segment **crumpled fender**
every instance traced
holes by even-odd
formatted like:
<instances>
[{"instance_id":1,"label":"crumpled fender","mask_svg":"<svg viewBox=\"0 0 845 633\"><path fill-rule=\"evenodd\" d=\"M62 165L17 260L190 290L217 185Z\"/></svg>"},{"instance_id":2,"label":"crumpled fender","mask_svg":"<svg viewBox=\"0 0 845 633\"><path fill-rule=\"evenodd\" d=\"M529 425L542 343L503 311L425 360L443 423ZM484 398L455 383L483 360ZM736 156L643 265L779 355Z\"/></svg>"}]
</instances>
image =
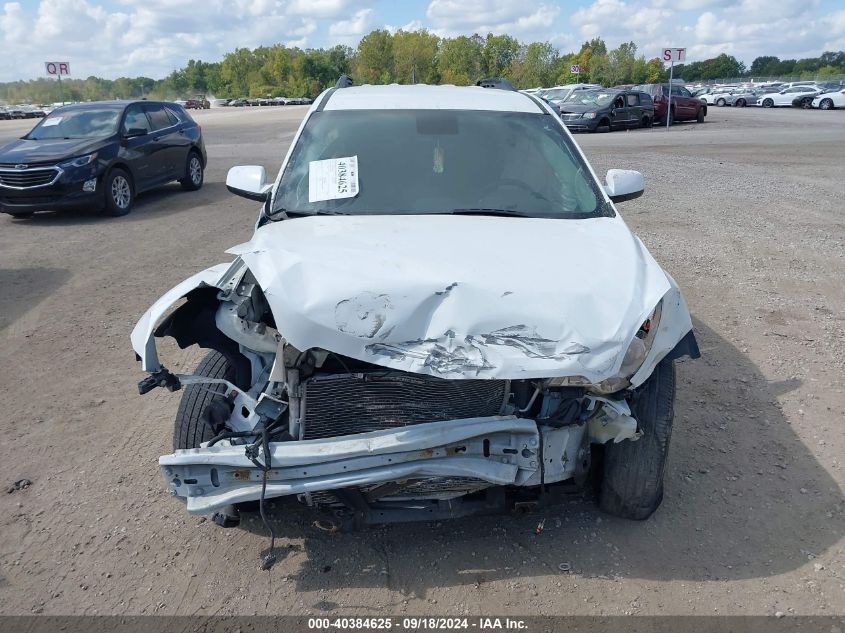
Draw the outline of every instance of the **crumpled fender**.
<instances>
[{"instance_id":1,"label":"crumpled fender","mask_svg":"<svg viewBox=\"0 0 845 633\"><path fill-rule=\"evenodd\" d=\"M141 317L134 328L130 337L133 348L142 363L142 369L149 372L158 371L161 367L157 354L155 339L153 335L156 326L166 312L177 302L191 291L197 288L206 287L220 287L221 279L231 266L231 263L221 263L200 272L184 280L172 288L159 298Z\"/></svg>"}]
</instances>

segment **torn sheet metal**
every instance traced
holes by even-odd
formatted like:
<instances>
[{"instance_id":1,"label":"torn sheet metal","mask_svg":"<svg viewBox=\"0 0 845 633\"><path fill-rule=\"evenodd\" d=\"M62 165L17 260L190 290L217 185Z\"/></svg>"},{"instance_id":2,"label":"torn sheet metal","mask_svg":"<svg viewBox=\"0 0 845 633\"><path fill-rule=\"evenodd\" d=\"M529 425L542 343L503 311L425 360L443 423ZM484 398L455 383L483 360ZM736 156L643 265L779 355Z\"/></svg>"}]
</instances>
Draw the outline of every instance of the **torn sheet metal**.
<instances>
[{"instance_id":1,"label":"torn sheet metal","mask_svg":"<svg viewBox=\"0 0 845 633\"><path fill-rule=\"evenodd\" d=\"M282 335L298 349L321 348L386 367L452 379L469 378L523 379L582 375L595 384L616 374L635 332L670 288L667 276L619 217L579 220L419 215L415 216L317 216L267 224L257 230L251 241L227 251L241 257L261 285Z\"/></svg>"},{"instance_id":2,"label":"torn sheet metal","mask_svg":"<svg viewBox=\"0 0 845 633\"><path fill-rule=\"evenodd\" d=\"M132 331L130 338L134 350L141 359L143 371L156 372L160 367L153 332L157 324L169 309L192 290L206 286L217 286L218 282L231 267L231 263L221 263L198 273L181 282L161 296L141 317Z\"/></svg>"},{"instance_id":3,"label":"torn sheet metal","mask_svg":"<svg viewBox=\"0 0 845 633\"><path fill-rule=\"evenodd\" d=\"M523 485L533 479L539 468L540 437L535 421L507 416L486 417L419 424L407 427L326 439L271 443L272 470L268 472L266 495L271 497L429 477L471 477L496 485ZM186 499L189 512L205 513L229 504L258 499L264 475L245 454L245 446L216 445L208 448L178 450L173 454L160 457L159 462L172 494Z\"/></svg>"}]
</instances>

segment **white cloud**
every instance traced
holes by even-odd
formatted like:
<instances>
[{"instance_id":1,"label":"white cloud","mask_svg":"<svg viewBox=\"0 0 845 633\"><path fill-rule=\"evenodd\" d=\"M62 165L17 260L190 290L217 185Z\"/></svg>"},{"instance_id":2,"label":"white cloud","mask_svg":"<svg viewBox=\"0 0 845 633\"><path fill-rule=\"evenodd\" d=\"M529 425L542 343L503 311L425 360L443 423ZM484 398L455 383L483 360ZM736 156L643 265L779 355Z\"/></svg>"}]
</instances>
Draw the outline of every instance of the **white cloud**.
<instances>
[{"instance_id":1,"label":"white cloud","mask_svg":"<svg viewBox=\"0 0 845 633\"><path fill-rule=\"evenodd\" d=\"M514 0L431 0L426 12L435 32L443 36L477 33L483 35L488 33L501 34L508 34L527 39L550 39L555 33L553 25L561 10L559 6Z\"/></svg>"},{"instance_id":2,"label":"white cloud","mask_svg":"<svg viewBox=\"0 0 845 633\"><path fill-rule=\"evenodd\" d=\"M384 22L378 11L387 3L365 0L0 0L0 81L42 76L45 59L70 60L75 77L135 75L162 77L193 58L214 61L235 48L283 43L302 47L357 43L366 32ZM758 55L776 55L783 58L816 56L826 50L845 50L845 13L840 0L567 0L428 0L423 4L393 0L391 31L427 29L440 36L509 33L524 42L549 41L566 52L577 49L584 40L599 36L612 48L627 40L636 42L642 55L656 56L664 46L687 46L690 62L727 52L749 64Z\"/></svg>"},{"instance_id":3,"label":"white cloud","mask_svg":"<svg viewBox=\"0 0 845 633\"><path fill-rule=\"evenodd\" d=\"M288 7L288 13L292 15L299 15L311 17L322 17L335 18L347 12L351 0L291 0L290 4Z\"/></svg>"},{"instance_id":4,"label":"white cloud","mask_svg":"<svg viewBox=\"0 0 845 633\"><path fill-rule=\"evenodd\" d=\"M350 19L338 21L331 24L329 28L329 35L334 41L347 44L356 44L361 38L365 34L371 29L371 23L372 9L367 8L357 11Z\"/></svg>"}]
</instances>

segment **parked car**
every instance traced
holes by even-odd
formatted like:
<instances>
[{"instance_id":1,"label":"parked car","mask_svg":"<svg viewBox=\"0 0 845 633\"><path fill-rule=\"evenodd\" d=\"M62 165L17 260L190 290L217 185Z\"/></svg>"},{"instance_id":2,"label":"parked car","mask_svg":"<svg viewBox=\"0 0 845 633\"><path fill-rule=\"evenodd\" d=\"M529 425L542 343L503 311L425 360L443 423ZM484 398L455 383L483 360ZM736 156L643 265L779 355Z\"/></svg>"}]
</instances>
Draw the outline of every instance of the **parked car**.
<instances>
[{"instance_id":1,"label":"parked car","mask_svg":"<svg viewBox=\"0 0 845 633\"><path fill-rule=\"evenodd\" d=\"M479 87L389 85L340 88L322 93L306 116L274 183L260 166L232 167L225 182L232 192L263 204L251 241L229 250L236 259L199 272L167 292L141 317L130 338L146 377L138 386L142 395L159 386L184 394L175 421L174 452L158 459L167 487L194 514L213 513L219 525L238 524L238 505L282 496L332 511L334 525L439 519L506 509L516 500L537 499L542 488L583 484L593 468L601 508L614 515L643 520L661 503L675 392L674 359L699 355L690 316L680 291L619 216L613 203L641 196L645 183L639 172L611 169L601 183L564 125L541 103L519 92ZM156 337L172 336L180 347L198 345L211 349L192 374L172 374L158 358ZM491 246L507 239L508 257L491 257Z\"/></svg>"},{"instance_id":2,"label":"parked car","mask_svg":"<svg viewBox=\"0 0 845 633\"><path fill-rule=\"evenodd\" d=\"M811 103L812 107L824 110L828 110L845 107L845 88L834 91L822 93L814 97Z\"/></svg>"},{"instance_id":3,"label":"parked car","mask_svg":"<svg viewBox=\"0 0 845 633\"><path fill-rule=\"evenodd\" d=\"M775 107L792 106L795 99L806 96L814 96L820 93L819 89L812 85L798 85L784 88L776 92L765 93L758 97L757 104L762 107Z\"/></svg>"},{"instance_id":4,"label":"parked car","mask_svg":"<svg viewBox=\"0 0 845 633\"><path fill-rule=\"evenodd\" d=\"M667 113L669 105L669 84L644 84L635 86L633 90L647 93L652 97L654 108L654 121L665 124L668 115L670 124L676 121L689 121L694 120L702 124L707 114L707 104L695 97L683 86L673 84L671 88L671 111Z\"/></svg>"},{"instance_id":5,"label":"parked car","mask_svg":"<svg viewBox=\"0 0 845 633\"><path fill-rule=\"evenodd\" d=\"M550 102L560 105L570 96L576 92L600 89L602 86L595 84L587 84L577 83L565 85L543 90L539 96Z\"/></svg>"},{"instance_id":6,"label":"parked car","mask_svg":"<svg viewBox=\"0 0 845 633\"><path fill-rule=\"evenodd\" d=\"M708 105L715 105L719 107L724 107L727 103L727 98L733 90L737 90L738 86L722 86L714 89L704 94L697 96Z\"/></svg>"},{"instance_id":7,"label":"parked car","mask_svg":"<svg viewBox=\"0 0 845 633\"><path fill-rule=\"evenodd\" d=\"M207 99L201 98L203 99L198 98L196 99L189 99L185 101L184 106L185 109L210 109L210 103Z\"/></svg>"},{"instance_id":8,"label":"parked car","mask_svg":"<svg viewBox=\"0 0 845 633\"><path fill-rule=\"evenodd\" d=\"M574 93L560 105L560 115L562 120L570 130L595 132L599 129L610 131L617 129L627 129L639 127L651 127L654 120L654 106L650 95L645 92L607 89L607 90L580 91Z\"/></svg>"},{"instance_id":9,"label":"parked car","mask_svg":"<svg viewBox=\"0 0 845 633\"><path fill-rule=\"evenodd\" d=\"M6 108L6 109L10 119L23 119L28 118L26 111L20 106L10 106ZM28 117L33 118L35 117Z\"/></svg>"},{"instance_id":10,"label":"parked car","mask_svg":"<svg viewBox=\"0 0 845 633\"><path fill-rule=\"evenodd\" d=\"M819 87L815 87L813 91L808 93L800 94L793 99L792 104L793 107L798 107L808 109L812 107L812 102L815 96L822 94L825 90Z\"/></svg>"},{"instance_id":11,"label":"parked car","mask_svg":"<svg viewBox=\"0 0 845 633\"><path fill-rule=\"evenodd\" d=\"M241 107L248 106L249 104L247 100L245 99L233 99L228 102L228 106L233 107Z\"/></svg>"},{"instance_id":12,"label":"parked car","mask_svg":"<svg viewBox=\"0 0 845 633\"><path fill-rule=\"evenodd\" d=\"M757 100L762 93L761 91L748 88L741 88L733 91L728 95L725 98L726 105L738 107L745 107L749 105L756 105Z\"/></svg>"},{"instance_id":13,"label":"parked car","mask_svg":"<svg viewBox=\"0 0 845 633\"><path fill-rule=\"evenodd\" d=\"M11 118L7 109L5 106L0 106L0 120L8 120Z\"/></svg>"},{"instance_id":14,"label":"parked car","mask_svg":"<svg viewBox=\"0 0 845 633\"><path fill-rule=\"evenodd\" d=\"M85 207L102 208L107 215L120 216L130 212L137 194L157 186L177 179L185 190L198 190L203 184L206 153L200 128L178 104L145 100L93 102L58 108L42 120L25 136L0 148L0 211L19 217L29 216L39 210Z\"/></svg>"}]
</instances>

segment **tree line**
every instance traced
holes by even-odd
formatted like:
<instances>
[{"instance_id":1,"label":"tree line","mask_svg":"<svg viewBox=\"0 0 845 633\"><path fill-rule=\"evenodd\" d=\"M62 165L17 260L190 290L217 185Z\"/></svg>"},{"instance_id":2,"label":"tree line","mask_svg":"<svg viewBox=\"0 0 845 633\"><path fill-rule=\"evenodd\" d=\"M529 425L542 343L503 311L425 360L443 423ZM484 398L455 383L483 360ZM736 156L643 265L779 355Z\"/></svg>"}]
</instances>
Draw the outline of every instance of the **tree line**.
<instances>
[{"instance_id":1,"label":"tree line","mask_svg":"<svg viewBox=\"0 0 845 633\"><path fill-rule=\"evenodd\" d=\"M323 49L302 49L279 44L251 49L241 47L225 55L219 63L191 59L185 66L158 80L145 77L106 79L95 77L62 80L65 101L78 101L144 97L169 100L204 95L220 98L293 96L316 96L343 74L352 75L356 83L448 83L466 86L486 76L508 77L518 88L544 87L581 81L607 86L665 81L668 74L658 57L646 58L632 41L610 50L601 37L584 42L578 52L562 53L549 42L522 43L512 36L490 34L441 38L423 29L414 31L375 30L366 35L355 49L340 45ZM677 65L674 76L690 81L726 78L787 75L813 78L845 74L845 52L826 52L817 58L784 60L771 56L757 57L749 67L726 53L708 60ZM57 81L45 79L0 83L0 100L10 103L52 103L61 100ZM571 66L579 65L580 75L571 74Z\"/></svg>"}]
</instances>

